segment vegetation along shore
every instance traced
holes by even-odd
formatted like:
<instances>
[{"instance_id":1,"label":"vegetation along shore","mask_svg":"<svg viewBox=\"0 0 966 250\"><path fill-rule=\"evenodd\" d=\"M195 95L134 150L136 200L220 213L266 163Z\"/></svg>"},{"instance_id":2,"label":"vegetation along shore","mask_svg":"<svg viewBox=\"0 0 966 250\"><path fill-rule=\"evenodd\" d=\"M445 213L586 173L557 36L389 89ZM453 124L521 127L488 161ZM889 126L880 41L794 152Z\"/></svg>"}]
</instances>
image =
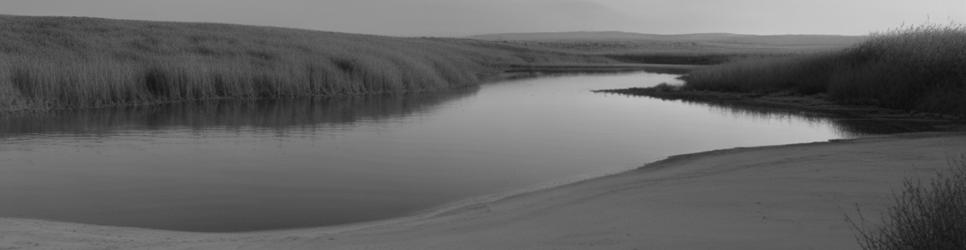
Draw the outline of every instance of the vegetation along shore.
<instances>
[{"instance_id":1,"label":"vegetation along shore","mask_svg":"<svg viewBox=\"0 0 966 250\"><path fill-rule=\"evenodd\" d=\"M768 103L796 108L807 108L837 112L854 110L858 107L872 107L907 113L926 113L948 119L966 118L966 66L966 26L921 26L872 35L868 40L846 49L782 57L758 58L738 61L697 69L682 77L687 82L682 86L661 85L656 87L604 91L618 93L644 95L663 98L700 101L738 99L744 102ZM869 109L859 108L860 112L850 112L868 114Z\"/></svg>"},{"instance_id":2,"label":"vegetation along shore","mask_svg":"<svg viewBox=\"0 0 966 250\"><path fill-rule=\"evenodd\" d=\"M647 70L684 75L685 84L602 91L698 102L742 103L883 119L916 119L944 122L966 118L966 26L920 26L863 37L785 36L757 37L728 34L648 35L617 33L529 34L501 34L468 38L406 38L226 24L134 21L71 17L0 16L0 112L41 111L226 99L255 100L422 92L473 86L491 80L542 72L554 73ZM0 217L0 248L235 249L239 248L332 249L380 248L451 249L469 245L481 248L626 248L642 246L663 249L717 248L742 249L754 248L879 249L933 248L932 243L955 243L948 248L959 249L963 247L964 170L962 161L946 160L963 152L966 134L947 132L894 135L793 145L730 149L673 157L632 171L396 220L344 226L245 233L193 233L79 224ZM939 171L947 172L928 187L911 182L892 200L889 188ZM853 214L854 204L873 208ZM875 221L864 221L882 215L885 225ZM83 124L88 117L68 118Z\"/></svg>"},{"instance_id":3,"label":"vegetation along shore","mask_svg":"<svg viewBox=\"0 0 966 250\"><path fill-rule=\"evenodd\" d=\"M307 96L336 96L429 91L475 85L483 82L535 71L554 73L648 70L680 74L693 68L681 64L707 64L747 57L770 57L806 51L822 51L854 43L862 37L816 36L760 36L725 34L661 35L634 34L559 34L571 39L535 42L529 37L495 35L499 40L483 36L470 39L448 38L406 38L227 24L138 21L75 17L33 17L0 15L0 112L69 109L220 99L274 99Z\"/></svg>"},{"instance_id":4,"label":"vegetation along shore","mask_svg":"<svg viewBox=\"0 0 966 250\"><path fill-rule=\"evenodd\" d=\"M418 38L402 38L240 25L135 21L72 17L38 17L0 16L0 111L43 110L173 102L190 100L279 98L299 96L327 96L426 91L473 85L496 75L509 65L532 64L607 64L615 61L603 57L571 54L468 39Z\"/></svg>"},{"instance_id":5,"label":"vegetation along shore","mask_svg":"<svg viewBox=\"0 0 966 250\"><path fill-rule=\"evenodd\" d=\"M657 98L695 102L777 107L794 110L829 113L866 119L899 120L915 120L942 125L941 130L962 130L966 110L966 26L953 25L949 26L923 26L901 29L873 35L867 40L852 47L840 50L780 57L746 59L697 69L682 77L684 85L662 84L654 87L604 90L598 92L649 96ZM963 158L954 156L964 152L947 152L946 157L951 170L942 171L931 182L925 183L914 177L908 177L902 189L893 194L893 204L887 209L870 225L861 211L848 217L862 249L962 249L966 244L963 232L966 184ZM962 142L962 138L946 134L949 141ZM887 149L876 149L883 153Z\"/></svg>"}]
</instances>

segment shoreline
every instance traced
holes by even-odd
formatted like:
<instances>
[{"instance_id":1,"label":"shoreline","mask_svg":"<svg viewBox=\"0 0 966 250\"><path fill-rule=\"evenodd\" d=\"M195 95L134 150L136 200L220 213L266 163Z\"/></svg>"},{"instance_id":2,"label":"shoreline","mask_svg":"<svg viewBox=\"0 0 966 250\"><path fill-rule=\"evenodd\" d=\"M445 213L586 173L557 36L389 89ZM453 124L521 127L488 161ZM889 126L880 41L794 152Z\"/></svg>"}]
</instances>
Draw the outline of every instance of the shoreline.
<instances>
[{"instance_id":1,"label":"shoreline","mask_svg":"<svg viewBox=\"0 0 966 250\"><path fill-rule=\"evenodd\" d=\"M890 190L907 177L928 177L945 166L944 154L961 154L966 145L966 132L933 132L892 135L785 145L725 149L672 156L634 170L462 204L412 216L380 221L329 227L241 233L196 233L77 224L27 219L0 218L0 249L77 248L81 249L124 248L150 249L185 248L378 248L443 249L471 245L481 248L624 248L635 246L650 246L656 248L783 248L787 247L854 248L856 243L843 219L852 210L841 207L851 204L862 204L873 213L888 204ZM758 197L758 204L738 201ZM894 167L872 172L880 164ZM819 193L797 193L817 188ZM864 214L865 218L880 218L872 214Z\"/></svg>"},{"instance_id":2,"label":"shoreline","mask_svg":"<svg viewBox=\"0 0 966 250\"><path fill-rule=\"evenodd\" d=\"M597 73L626 72L643 71L657 73L680 74L686 73L696 68L702 67L705 65L681 64L667 64L645 63L613 63L609 64L520 64L510 65L503 71L506 73L546 73L550 74L585 73Z\"/></svg>"},{"instance_id":3,"label":"shoreline","mask_svg":"<svg viewBox=\"0 0 966 250\"><path fill-rule=\"evenodd\" d=\"M918 123L933 128L926 131L961 131L966 130L966 117L958 117L950 115L911 112L868 105L852 105L835 103L820 95L792 95L779 93L773 94L739 93L711 91L679 90L671 90L660 88L642 88L638 88L594 90L595 93L607 93L634 96L642 96L665 100L689 102L712 105L733 106L752 108L767 108L785 110L791 112L824 114L849 119L891 122L907 122Z\"/></svg>"},{"instance_id":4,"label":"shoreline","mask_svg":"<svg viewBox=\"0 0 966 250\"><path fill-rule=\"evenodd\" d=\"M648 72L657 73L680 74L687 72L702 65L627 63L588 63L584 64L517 64L507 65L494 72L483 72L479 82L471 84L454 86L438 89L392 92L394 91L380 91L364 93L328 95L317 95L295 96L280 98L246 98L230 97L195 99L172 100L125 104L118 104L72 108L51 108L35 109L31 108L15 109L0 109L0 114L7 115L20 115L67 111L104 109L149 106L201 102L224 101L250 101L325 98L341 98L352 97L438 93L468 88L476 88L482 85L496 82L530 78L560 74L587 74L633 72Z\"/></svg>"}]
</instances>

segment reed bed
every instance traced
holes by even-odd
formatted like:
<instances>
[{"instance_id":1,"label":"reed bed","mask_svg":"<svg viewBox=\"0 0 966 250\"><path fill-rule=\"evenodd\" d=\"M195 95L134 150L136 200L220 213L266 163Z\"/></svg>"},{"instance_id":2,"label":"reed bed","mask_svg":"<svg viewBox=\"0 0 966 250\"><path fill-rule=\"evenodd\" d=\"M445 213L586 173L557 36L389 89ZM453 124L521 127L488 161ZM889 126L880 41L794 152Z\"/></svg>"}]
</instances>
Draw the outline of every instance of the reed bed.
<instances>
[{"instance_id":1,"label":"reed bed","mask_svg":"<svg viewBox=\"0 0 966 250\"><path fill-rule=\"evenodd\" d=\"M952 169L939 175L928 184L915 181L906 181L903 191L895 196L895 205L889 209L885 216L885 224L878 228L864 228L856 225L861 248L869 250L895 250L914 249L953 250L966 249L966 155L959 159L950 162Z\"/></svg>"},{"instance_id":2,"label":"reed bed","mask_svg":"<svg viewBox=\"0 0 966 250\"><path fill-rule=\"evenodd\" d=\"M808 54L776 58L759 58L734 62L697 70L685 77L687 81L685 89L698 90L769 93L784 92L799 94L826 94L834 101L847 104L865 104L912 111L947 114L966 117L966 74L966 25L948 25L944 26L926 25L874 34L867 40L853 47L839 51Z\"/></svg>"},{"instance_id":3,"label":"reed bed","mask_svg":"<svg viewBox=\"0 0 966 250\"><path fill-rule=\"evenodd\" d=\"M131 21L92 18L0 16L0 111L65 109L217 99L269 99L299 96L329 96L428 91L476 84L508 65L535 63L607 63L613 61L602 57L574 55L489 42L455 39L401 38L264 27L220 24Z\"/></svg>"}]
</instances>

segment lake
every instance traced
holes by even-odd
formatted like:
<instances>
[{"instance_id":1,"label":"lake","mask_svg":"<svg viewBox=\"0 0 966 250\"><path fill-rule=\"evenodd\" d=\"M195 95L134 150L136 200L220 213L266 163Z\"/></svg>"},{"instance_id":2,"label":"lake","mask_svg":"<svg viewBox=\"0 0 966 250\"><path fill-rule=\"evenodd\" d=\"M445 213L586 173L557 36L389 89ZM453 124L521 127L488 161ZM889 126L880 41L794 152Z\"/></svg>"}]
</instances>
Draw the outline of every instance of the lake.
<instances>
[{"instance_id":1,"label":"lake","mask_svg":"<svg viewBox=\"0 0 966 250\"><path fill-rule=\"evenodd\" d=\"M819 141L895 131L888 126L812 114L755 108L721 106L594 93L590 90L621 88L679 82L676 75L639 72L607 74L551 76L486 84L479 87L438 93L275 101L227 101L89 110L0 117L0 216L185 231L232 232L326 226L370 221L404 216L475 197L549 185L629 170L671 155L725 148Z\"/></svg>"}]
</instances>

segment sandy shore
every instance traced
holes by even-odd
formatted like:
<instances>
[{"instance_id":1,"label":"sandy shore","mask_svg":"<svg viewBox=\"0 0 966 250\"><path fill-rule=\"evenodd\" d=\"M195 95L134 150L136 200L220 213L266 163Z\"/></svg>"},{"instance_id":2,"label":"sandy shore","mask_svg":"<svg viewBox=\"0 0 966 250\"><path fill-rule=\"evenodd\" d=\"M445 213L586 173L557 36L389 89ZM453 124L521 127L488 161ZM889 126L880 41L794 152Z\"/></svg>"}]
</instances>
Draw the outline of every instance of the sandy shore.
<instances>
[{"instance_id":1,"label":"sandy shore","mask_svg":"<svg viewBox=\"0 0 966 250\"><path fill-rule=\"evenodd\" d=\"M271 249L579 249L594 248L641 249L857 249L853 231L845 220L847 215L855 216L857 205L869 223L877 223L881 211L891 203L891 194L905 178L931 178L936 171L947 167L947 159L966 153L966 133L932 133L890 136L831 142L723 150L677 156L648 165L638 170L417 217L350 226L236 234L188 233L86 225L19 219L0 219L0 249Z\"/></svg>"}]
</instances>

